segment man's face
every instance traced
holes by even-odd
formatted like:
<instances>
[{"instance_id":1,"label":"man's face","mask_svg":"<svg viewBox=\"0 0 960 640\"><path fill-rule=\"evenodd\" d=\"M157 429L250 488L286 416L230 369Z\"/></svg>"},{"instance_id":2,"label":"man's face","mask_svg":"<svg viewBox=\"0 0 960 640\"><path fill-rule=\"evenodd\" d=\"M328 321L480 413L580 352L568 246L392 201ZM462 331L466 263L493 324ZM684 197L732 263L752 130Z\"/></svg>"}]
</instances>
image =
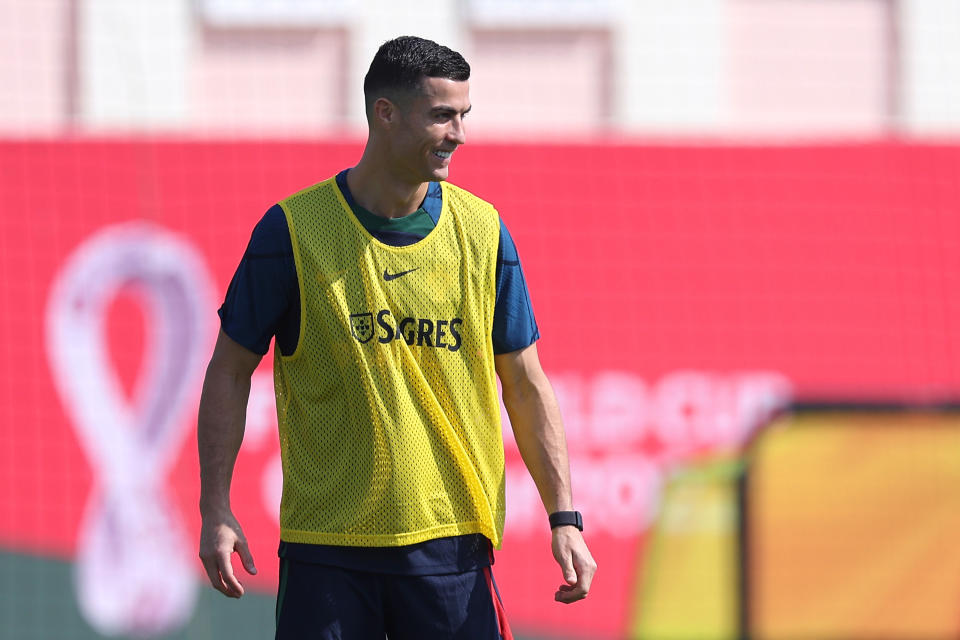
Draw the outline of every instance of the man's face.
<instances>
[{"instance_id":1,"label":"man's face","mask_svg":"<svg viewBox=\"0 0 960 640\"><path fill-rule=\"evenodd\" d=\"M399 105L396 124L391 130L391 148L395 165L401 175L413 182L443 181L447 179L452 155L460 145L465 143L464 117L471 108L468 81L458 81L442 78L424 78L421 85L421 91Z\"/></svg>"}]
</instances>

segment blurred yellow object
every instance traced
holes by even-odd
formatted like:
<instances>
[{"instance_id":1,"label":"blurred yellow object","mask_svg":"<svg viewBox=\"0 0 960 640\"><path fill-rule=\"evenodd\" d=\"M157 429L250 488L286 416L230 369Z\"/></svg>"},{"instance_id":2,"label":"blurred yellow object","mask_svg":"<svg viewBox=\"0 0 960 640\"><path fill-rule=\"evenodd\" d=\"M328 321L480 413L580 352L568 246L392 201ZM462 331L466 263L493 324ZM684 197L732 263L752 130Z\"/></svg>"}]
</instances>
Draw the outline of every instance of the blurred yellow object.
<instances>
[{"instance_id":1,"label":"blurred yellow object","mask_svg":"<svg viewBox=\"0 0 960 640\"><path fill-rule=\"evenodd\" d=\"M675 473L668 483L635 596L631 632L633 638L668 640L839 638L852 640L960 638L960 411L840 405L797 407L761 432L742 462L729 459L702 462Z\"/></svg>"},{"instance_id":2,"label":"blurred yellow object","mask_svg":"<svg viewBox=\"0 0 960 640\"><path fill-rule=\"evenodd\" d=\"M738 637L737 604L738 583L736 485L742 466L738 460L719 460L686 467L670 476L664 491L661 511L654 529L633 610L637 615L630 627L633 638L718 640Z\"/></svg>"},{"instance_id":3,"label":"blurred yellow object","mask_svg":"<svg viewBox=\"0 0 960 640\"><path fill-rule=\"evenodd\" d=\"M953 412L874 411L801 413L783 418L762 436L754 449L747 490L749 563L748 576L751 637L764 638L954 638L960 636L960 415Z\"/></svg>"}]
</instances>

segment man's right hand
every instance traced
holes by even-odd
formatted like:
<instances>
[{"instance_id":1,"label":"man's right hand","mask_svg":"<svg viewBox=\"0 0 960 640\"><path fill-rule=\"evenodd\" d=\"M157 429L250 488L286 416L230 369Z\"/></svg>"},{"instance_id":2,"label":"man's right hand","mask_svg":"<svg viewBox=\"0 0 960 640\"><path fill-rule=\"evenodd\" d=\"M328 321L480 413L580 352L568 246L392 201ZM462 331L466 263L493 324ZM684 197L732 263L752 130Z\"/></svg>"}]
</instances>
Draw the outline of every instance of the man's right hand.
<instances>
[{"instance_id":1,"label":"man's right hand","mask_svg":"<svg viewBox=\"0 0 960 640\"><path fill-rule=\"evenodd\" d=\"M201 486L199 505L202 521L199 549L199 555L213 587L228 597L239 598L245 591L234 573L231 561L232 553L237 552L246 571L252 575L257 572L243 532L230 508L230 486L235 461L243 440L246 408L249 396L251 377L261 359L260 355L250 351L234 341L221 329L204 381L200 402L197 427L197 439Z\"/></svg>"},{"instance_id":2,"label":"man's right hand","mask_svg":"<svg viewBox=\"0 0 960 640\"><path fill-rule=\"evenodd\" d=\"M228 597L239 598L244 594L244 588L234 573L231 558L233 552L237 552L246 571L252 575L256 575L257 571L245 537L239 524L232 514L216 518L204 518L201 530L199 555L213 587Z\"/></svg>"}]
</instances>

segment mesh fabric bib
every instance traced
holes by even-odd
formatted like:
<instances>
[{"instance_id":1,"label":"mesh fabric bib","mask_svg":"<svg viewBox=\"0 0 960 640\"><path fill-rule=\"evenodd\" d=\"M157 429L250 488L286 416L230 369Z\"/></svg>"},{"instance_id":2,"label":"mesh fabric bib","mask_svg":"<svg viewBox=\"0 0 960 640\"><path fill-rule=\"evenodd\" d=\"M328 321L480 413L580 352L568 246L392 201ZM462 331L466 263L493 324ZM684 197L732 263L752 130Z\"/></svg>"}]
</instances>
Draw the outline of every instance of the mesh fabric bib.
<instances>
[{"instance_id":1,"label":"mesh fabric bib","mask_svg":"<svg viewBox=\"0 0 960 640\"><path fill-rule=\"evenodd\" d=\"M499 239L499 217L491 205L452 185L443 184L443 206L437 226L423 240L405 247L390 247L373 238L357 221L332 178L283 200L301 289L301 336L296 351L287 358L275 349L275 385L284 479L281 509L281 537L284 541L355 546L397 546L450 535L481 533L499 547L504 521L504 462L491 336L495 298L496 255Z\"/></svg>"}]
</instances>

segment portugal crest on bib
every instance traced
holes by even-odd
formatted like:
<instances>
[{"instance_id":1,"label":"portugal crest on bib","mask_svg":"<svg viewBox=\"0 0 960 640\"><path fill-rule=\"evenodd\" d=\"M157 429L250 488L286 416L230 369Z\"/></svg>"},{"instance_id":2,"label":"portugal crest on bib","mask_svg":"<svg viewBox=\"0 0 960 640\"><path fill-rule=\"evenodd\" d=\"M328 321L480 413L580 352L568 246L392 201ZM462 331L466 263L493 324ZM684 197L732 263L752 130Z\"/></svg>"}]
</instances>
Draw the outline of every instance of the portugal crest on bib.
<instances>
[{"instance_id":1,"label":"portugal crest on bib","mask_svg":"<svg viewBox=\"0 0 960 640\"><path fill-rule=\"evenodd\" d=\"M353 336L361 343L366 343L373 337L373 328L372 313L366 311L365 313L350 314L350 325Z\"/></svg>"}]
</instances>

